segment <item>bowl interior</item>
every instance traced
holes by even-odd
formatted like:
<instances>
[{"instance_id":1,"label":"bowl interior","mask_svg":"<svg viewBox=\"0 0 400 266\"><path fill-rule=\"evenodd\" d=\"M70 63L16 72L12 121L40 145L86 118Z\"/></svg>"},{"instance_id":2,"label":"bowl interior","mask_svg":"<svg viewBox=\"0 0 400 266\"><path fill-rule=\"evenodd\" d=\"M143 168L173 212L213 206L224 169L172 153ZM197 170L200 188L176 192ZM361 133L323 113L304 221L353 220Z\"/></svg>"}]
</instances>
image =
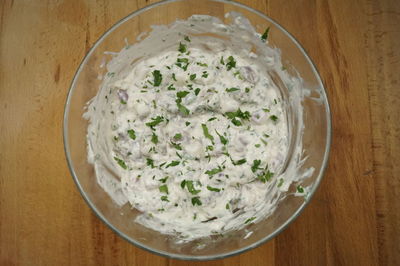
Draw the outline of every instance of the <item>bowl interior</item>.
<instances>
[{"instance_id":1,"label":"bowl interior","mask_svg":"<svg viewBox=\"0 0 400 266\"><path fill-rule=\"evenodd\" d=\"M64 127L64 140L67 160L74 179L85 200L98 216L118 234L130 242L150 251L171 257L185 259L208 259L219 258L238 253L254 247L272 238L287 226L303 209L312 196L322 177L326 164L329 151L330 139L330 118L329 107L322 83L312 63L304 51L294 39L279 25L264 15L245 6L231 2L204 0L188 0L184 1L168 1L156 4L135 12L120 21L101 37L87 55L80 66L72 83L65 108ZM292 195L295 190L294 184L290 189L289 193L280 203L274 214L268 218L258 223L250 225L242 230L230 233L217 240L207 239L177 245L173 238L148 229L134 222L137 212L129 206L118 207L104 191L97 184L93 166L87 162L86 135L88 122L82 117L87 102L96 95L101 83L101 76L107 72L103 64L112 58L112 52L118 52L125 46L136 42L136 38L140 33L151 31L151 25L169 24L178 19L186 19L194 14L204 14L217 17L224 21L224 14L231 11L236 11L248 18L255 27L258 32L263 33L266 28L270 26L269 45L281 49L282 61L289 72L295 75L299 74L303 79L309 94L303 101L303 110L304 129L302 143L305 161L303 168L313 167L315 170L311 176L303 182L302 186L310 186L310 192L307 198ZM248 238L243 237L250 231L254 231Z\"/></svg>"}]
</instances>

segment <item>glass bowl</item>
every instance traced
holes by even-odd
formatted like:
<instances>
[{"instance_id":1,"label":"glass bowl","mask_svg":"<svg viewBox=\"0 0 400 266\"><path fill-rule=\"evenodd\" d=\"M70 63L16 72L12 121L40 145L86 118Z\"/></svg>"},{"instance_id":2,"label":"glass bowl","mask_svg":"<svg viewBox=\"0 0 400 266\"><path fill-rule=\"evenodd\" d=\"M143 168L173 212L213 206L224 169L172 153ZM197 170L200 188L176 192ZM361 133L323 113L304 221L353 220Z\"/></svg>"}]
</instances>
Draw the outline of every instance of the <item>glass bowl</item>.
<instances>
[{"instance_id":1,"label":"glass bowl","mask_svg":"<svg viewBox=\"0 0 400 266\"><path fill-rule=\"evenodd\" d=\"M284 29L277 23L262 13L241 4L230 1L208 0L186 0L182 1L166 1L150 5L134 12L121 20L103 34L90 50L78 68L71 85L65 106L64 121L64 144L67 161L74 180L81 194L90 207L99 218L120 236L135 245L151 252L172 258L196 260L205 260L221 258L237 254L256 247L274 237L287 227L303 210L312 198L323 176L327 163L331 139L331 127L329 106L322 82L313 63L299 43ZM262 34L266 28L270 27L268 41L270 46L279 48L284 66L290 74L301 76L307 89L307 95L302 102L304 127L302 141L304 163L302 167L304 171L310 167L314 168L312 175L301 184L308 187L307 197L295 196L296 184L291 185L287 194L282 199L273 215L255 224L250 225L243 229L229 233L227 237L215 241L208 239L177 244L171 237L146 228L134 222L134 218L139 213L127 205L119 208L96 182L93 166L87 162L86 137L88 122L82 117L87 102L95 96L101 83L101 77L106 71L104 63L113 57L111 51L118 52L129 43L135 43L138 34L151 31L151 25L169 24L178 19L186 19L194 14L212 15L226 22L225 13L235 11L248 18L257 31ZM287 92L281 87L283 100L290 101L286 96ZM296 112L291 112L292 118L296 122ZM244 237L250 230L254 232L248 237ZM289 157L289 162L294 159Z\"/></svg>"}]
</instances>

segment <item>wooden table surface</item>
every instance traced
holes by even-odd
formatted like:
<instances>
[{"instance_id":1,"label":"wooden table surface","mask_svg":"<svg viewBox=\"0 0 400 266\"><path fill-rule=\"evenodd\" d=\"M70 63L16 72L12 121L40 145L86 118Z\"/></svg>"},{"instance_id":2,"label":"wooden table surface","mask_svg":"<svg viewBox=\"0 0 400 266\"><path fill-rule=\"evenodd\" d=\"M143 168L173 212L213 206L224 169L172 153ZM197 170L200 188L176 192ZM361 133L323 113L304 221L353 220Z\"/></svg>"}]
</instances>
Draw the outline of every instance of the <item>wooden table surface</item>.
<instances>
[{"instance_id":1,"label":"wooden table surface","mask_svg":"<svg viewBox=\"0 0 400 266\"><path fill-rule=\"evenodd\" d=\"M118 237L93 214L79 193L71 177L65 160L62 138L62 119L67 92L73 75L84 55L101 34L121 18L133 11L154 2L145 0L92 1L88 0L55 1L29 0L0 0L0 253L0 265L256 265L400 265L400 76L400 1L396 0L324 0L253 0L240 1L267 14L279 22L300 41L315 63L325 83L331 106L333 122L333 140L329 164L325 178L311 203L300 217L275 239L249 252L223 260L198 263L174 260L154 255L135 247Z\"/></svg>"}]
</instances>

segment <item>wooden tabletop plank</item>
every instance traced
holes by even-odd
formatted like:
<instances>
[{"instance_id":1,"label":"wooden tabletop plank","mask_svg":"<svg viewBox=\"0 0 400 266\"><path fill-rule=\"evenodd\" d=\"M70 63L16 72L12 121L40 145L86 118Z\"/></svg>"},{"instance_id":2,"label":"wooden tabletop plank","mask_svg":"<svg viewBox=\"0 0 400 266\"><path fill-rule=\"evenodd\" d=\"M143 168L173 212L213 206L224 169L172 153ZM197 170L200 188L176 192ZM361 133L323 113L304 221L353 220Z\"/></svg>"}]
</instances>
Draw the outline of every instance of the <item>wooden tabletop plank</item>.
<instances>
[{"instance_id":1,"label":"wooden tabletop plank","mask_svg":"<svg viewBox=\"0 0 400 266\"><path fill-rule=\"evenodd\" d=\"M400 90L399 86L400 70L400 2L396 0L369 1L365 0L350 1L274 0L244 0L240 1L272 17L297 38L315 63L325 84L332 110L333 138L329 164L324 180L309 206L287 229L273 240L249 252L222 260L206 262L192 262L167 259L135 247L119 237L94 215L78 192L66 165L62 139L62 123L64 103L71 80L82 58L102 33L123 17L135 10L157 1L133 0L16 1L2 0L0 6L0 265L251 265L400 265L400 147Z\"/></svg>"}]
</instances>

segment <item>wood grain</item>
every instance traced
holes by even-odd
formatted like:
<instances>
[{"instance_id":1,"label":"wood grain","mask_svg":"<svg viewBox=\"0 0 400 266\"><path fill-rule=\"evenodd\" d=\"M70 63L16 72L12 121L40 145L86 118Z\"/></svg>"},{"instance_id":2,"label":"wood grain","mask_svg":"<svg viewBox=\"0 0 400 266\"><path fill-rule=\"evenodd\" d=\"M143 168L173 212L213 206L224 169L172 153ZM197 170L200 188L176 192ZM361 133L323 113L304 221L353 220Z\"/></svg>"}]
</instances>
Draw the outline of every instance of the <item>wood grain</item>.
<instances>
[{"instance_id":1,"label":"wood grain","mask_svg":"<svg viewBox=\"0 0 400 266\"><path fill-rule=\"evenodd\" d=\"M299 40L314 61L325 83L332 110L333 128L333 140L329 165L326 176L313 200L300 217L275 239L253 250L228 259L201 263L173 260L154 255L131 245L117 236L94 215L78 193L65 163L61 129L64 104L71 79L83 56L100 35L122 17L155 1L136 0L100 1L81 0L67 1L21 1L3 0L0 4L0 247L0 265L247 265L400 265L400 123L400 80L400 2L395 0L320 1L276 0L244 0L240 1L269 15L283 26Z\"/></svg>"}]
</instances>

